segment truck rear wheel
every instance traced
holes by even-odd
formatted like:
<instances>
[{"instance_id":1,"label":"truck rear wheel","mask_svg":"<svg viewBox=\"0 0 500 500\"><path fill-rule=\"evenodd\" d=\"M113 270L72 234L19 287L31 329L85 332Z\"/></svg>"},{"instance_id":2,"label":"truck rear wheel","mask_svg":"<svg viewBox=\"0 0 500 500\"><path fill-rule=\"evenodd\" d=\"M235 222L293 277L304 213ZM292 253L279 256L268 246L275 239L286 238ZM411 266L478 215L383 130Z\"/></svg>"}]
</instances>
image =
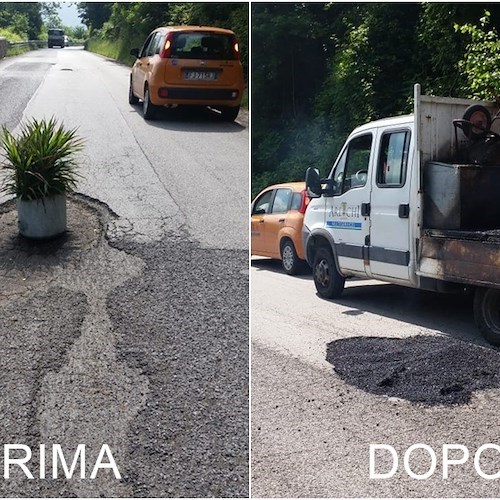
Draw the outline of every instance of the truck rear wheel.
<instances>
[{"instance_id":1,"label":"truck rear wheel","mask_svg":"<svg viewBox=\"0 0 500 500\"><path fill-rule=\"evenodd\" d=\"M313 276L315 285L318 292L321 297L329 299L334 299L340 297L344 288L345 283L345 279L338 271L332 252L327 247L322 247L318 249L314 258L313 267Z\"/></svg>"},{"instance_id":2,"label":"truck rear wheel","mask_svg":"<svg viewBox=\"0 0 500 500\"><path fill-rule=\"evenodd\" d=\"M500 346L500 290L491 288L477 288L474 297L474 315L476 323L484 338L490 343L496 346Z\"/></svg>"}]
</instances>

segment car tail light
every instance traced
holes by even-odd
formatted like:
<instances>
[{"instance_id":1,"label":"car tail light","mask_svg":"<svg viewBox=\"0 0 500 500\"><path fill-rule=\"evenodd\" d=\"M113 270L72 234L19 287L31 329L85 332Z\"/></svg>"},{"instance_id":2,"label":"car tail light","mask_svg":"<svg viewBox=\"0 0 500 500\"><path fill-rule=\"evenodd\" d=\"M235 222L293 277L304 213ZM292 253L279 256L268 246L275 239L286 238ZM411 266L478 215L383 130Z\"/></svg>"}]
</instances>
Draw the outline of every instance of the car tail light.
<instances>
[{"instance_id":1,"label":"car tail light","mask_svg":"<svg viewBox=\"0 0 500 500\"><path fill-rule=\"evenodd\" d=\"M305 214L306 210L310 200L305 189L301 192L302 196L302 202L299 211L301 214Z\"/></svg>"},{"instance_id":2,"label":"car tail light","mask_svg":"<svg viewBox=\"0 0 500 500\"><path fill-rule=\"evenodd\" d=\"M233 48L234 59L238 60L240 59L239 42L235 37L232 42Z\"/></svg>"},{"instance_id":3,"label":"car tail light","mask_svg":"<svg viewBox=\"0 0 500 500\"><path fill-rule=\"evenodd\" d=\"M170 58L172 49L173 36L174 34L173 32L169 32L166 37L164 45L161 51L160 52L160 57L163 58Z\"/></svg>"}]
</instances>

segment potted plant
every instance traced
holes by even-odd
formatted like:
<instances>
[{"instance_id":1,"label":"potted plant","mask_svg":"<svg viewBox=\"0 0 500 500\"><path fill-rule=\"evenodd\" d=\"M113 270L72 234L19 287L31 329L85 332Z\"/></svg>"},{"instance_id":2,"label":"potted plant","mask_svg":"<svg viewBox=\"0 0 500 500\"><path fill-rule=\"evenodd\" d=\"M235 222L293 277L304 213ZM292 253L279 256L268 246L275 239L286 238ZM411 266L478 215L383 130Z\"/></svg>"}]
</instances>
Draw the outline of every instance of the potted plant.
<instances>
[{"instance_id":1,"label":"potted plant","mask_svg":"<svg viewBox=\"0 0 500 500\"><path fill-rule=\"evenodd\" d=\"M4 149L3 156L5 160L0 165L6 173L4 183L0 191L16 196L19 232L25 237L39 239L53 237L66 231L66 193L74 190L79 176L77 172L78 166L75 160L75 154L83 148L83 140L77 137L76 129L67 130L53 118L49 120L32 120L22 126L16 138L4 125L0 133L0 146Z\"/></svg>"}]
</instances>

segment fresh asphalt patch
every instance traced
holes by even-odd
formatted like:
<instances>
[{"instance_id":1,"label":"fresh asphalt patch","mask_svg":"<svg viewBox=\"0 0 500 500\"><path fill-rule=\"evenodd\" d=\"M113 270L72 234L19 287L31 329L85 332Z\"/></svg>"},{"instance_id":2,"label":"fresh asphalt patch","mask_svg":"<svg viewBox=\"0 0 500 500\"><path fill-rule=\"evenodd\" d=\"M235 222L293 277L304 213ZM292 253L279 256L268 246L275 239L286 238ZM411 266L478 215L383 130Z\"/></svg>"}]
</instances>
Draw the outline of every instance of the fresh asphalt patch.
<instances>
[{"instance_id":1,"label":"fresh asphalt patch","mask_svg":"<svg viewBox=\"0 0 500 500\"><path fill-rule=\"evenodd\" d=\"M335 372L347 383L369 393L404 399L414 403L421 403L427 405L448 405L465 404L469 402L474 391L496 388L500 387L500 352L494 348L479 346L472 343L443 336L426 336L420 335L406 338L355 337L334 341L327 345L326 360L333 365Z\"/></svg>"},{"instance_id":2,"label":"fresh asphalt patch","mask_svg":"<svg viewBox=\"0 0 500 500\"><path fill-rule=\"evenodd\" d=\"M202 496L229 497L248 496L248 278L241 271L247 267L247 252L202 249L187 239L174 236L152 244L128 244L118 247L142 259L147 264L141 276L114 290L108 298L108 310L118 337L117 348L120 358L131 367L140 371L149 379L150 389L146 404L130 427L129 438L130 460L126 480L132 485L134 496L157 497L198 497Z\"/></svg>"}]
</instances>

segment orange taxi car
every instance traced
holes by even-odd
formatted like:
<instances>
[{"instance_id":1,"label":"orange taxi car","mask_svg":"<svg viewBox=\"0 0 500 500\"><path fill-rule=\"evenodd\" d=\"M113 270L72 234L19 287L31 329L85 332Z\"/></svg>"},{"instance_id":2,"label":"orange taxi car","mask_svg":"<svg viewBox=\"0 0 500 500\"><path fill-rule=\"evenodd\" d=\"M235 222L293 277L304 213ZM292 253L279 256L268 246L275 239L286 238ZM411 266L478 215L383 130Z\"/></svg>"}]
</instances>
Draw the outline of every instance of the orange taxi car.
<instances>
[{"instance_id":1,"label":"orange taxi car","mask_svg":"<svg viewBox=\"0 0 500 500\"><path fill-rule=\"evenodd\" d=\"M202 26L175 26L158 28L149 35L141 49L134 48L129 52L137 59L132 68L129 89L129 104L135 104L143 100L143 115L146 120L153 119L159 107L181 105L210 106L220 111L224 121L234 121L238 114L244 89L244 76L239 54L239 43L233 31L219 28Z\"/></svg>"},{"instance_id":2,"label":"orange taxi car","mask_svg":"<svg viewBox=\"0 0 500 500\"><path fill-rule=\"evenodd\" d=\"M304 215L309 201L304 182L294 182L274 185L268 187L257 196L252 204L251 211L251 251L252 255L264 256L281 260L285 272L291 275L297 274L305 264L305 257L302 242L302 230Z\"/></svg>"}]
</instances>

